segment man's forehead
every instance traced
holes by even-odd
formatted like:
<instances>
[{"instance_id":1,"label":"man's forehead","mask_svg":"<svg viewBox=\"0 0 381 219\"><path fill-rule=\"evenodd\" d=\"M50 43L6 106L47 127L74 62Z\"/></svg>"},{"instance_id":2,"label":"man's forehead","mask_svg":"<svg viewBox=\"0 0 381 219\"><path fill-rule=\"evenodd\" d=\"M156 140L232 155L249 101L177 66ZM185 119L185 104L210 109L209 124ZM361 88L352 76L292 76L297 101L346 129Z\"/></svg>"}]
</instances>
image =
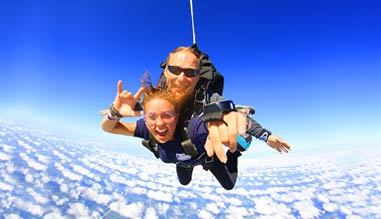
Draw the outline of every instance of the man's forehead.
<instances>
[{"instance_id":1,"label":"man's forehead","mask_svg":"<svg viewBox=\"0 0 381 219\"><path fill-rule=\"evenodd\" d=\"M197 64L197 57L192 53L188 51L180 51L171 55L170 59L169 60L170 64L173 64L173 62L180 62L193 63Z\"/></svg>"}]
</instances>

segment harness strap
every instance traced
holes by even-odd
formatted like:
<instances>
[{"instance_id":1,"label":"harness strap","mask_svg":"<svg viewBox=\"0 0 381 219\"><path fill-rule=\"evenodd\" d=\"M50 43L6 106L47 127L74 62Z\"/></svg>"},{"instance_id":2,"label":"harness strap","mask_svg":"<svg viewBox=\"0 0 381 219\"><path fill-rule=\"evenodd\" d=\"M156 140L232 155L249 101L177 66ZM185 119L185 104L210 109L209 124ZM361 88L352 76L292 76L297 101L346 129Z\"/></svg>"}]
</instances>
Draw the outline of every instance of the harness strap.
<instances>
[{"instance_id":1,"label":"harness strap","mask_svg":"<svg viewBox=\"0 0 381 219\"><path fill-rule=\"evenodd\" d=\"M148 139L146 140L142 140L142 145L144 146L154 154L156 158L157 158L161 157L159 155L158 148L156 140Z\"/></svg>"},{"instance_id":2,"label":"harness strap","mask_svg":"<svg viewBox=\"0 0 381 219\"><path fill-rule=\"evenodd\" d=\"M187 121L185 121L183 130L181 132L181 145L185 152L187 154L191 156L194 158L199 155L199 152L198 152L196 147L195 146L189 138L189 130L188 128L189 124L189 120Z\"/></svg>"},{"instance_id":3,"label":"harness strap","mask_svg":"<svg viewBox=\"0 0 381 219\"><path fill-rule=\"evenodd\" d=\"M186 129L185 127L183 131L182 129L181 138L181 145L187 155L189 155L193 158L196 158L200 156L200 155L195 146L191 141L189 138L188 131L187 127ZM148 139L142 140L142 145L152 152L155 156L156 158L160 158L158 147L158 143L151 133L149 133L149 135Z\"/></svg>"},{"instance_id":4,"label":"harness strap","mask_svg":"<svg viewBox=\"0 0 381 219\"><path fill-rule=\"evenodd\" d=\"M229 100L223 100L221 101L215 102L205 105L204 109L204 113L202 117L203 121L206 122L212 120L224 121L222 119L223 113L232 111L236 111L235 105L234 105L233 101Z\"/></svg>"},{"instance_id":5,"label":"harness strap","mask_svg":"<svg viewBox=\"0 0 381 219\"><path fill-rule=\"evenodd\" d=\"M190 139L186 139L188 140L185 140L181 142L181 146L182 146L186 154L190 155L190 156L194 157L198 155L197 149L193 143L192 143Z\"/></svg>"},{"instance_id":6,"label":"harness strap","mask_svg":"<svg viewBox=\"0 0 381 219\"><path fill-rule=\"evenodd\" d=\"M201 83L200 88L199 86L197 90L196 88L196 92L194 98L194 102L193 107L194 105L193 111L192 118L195 116L200 115L203 111L204 106L206 97L207 96L206 91L207 83L209 82L205 81L204 83Z\"/></svg>"}]
</instances>

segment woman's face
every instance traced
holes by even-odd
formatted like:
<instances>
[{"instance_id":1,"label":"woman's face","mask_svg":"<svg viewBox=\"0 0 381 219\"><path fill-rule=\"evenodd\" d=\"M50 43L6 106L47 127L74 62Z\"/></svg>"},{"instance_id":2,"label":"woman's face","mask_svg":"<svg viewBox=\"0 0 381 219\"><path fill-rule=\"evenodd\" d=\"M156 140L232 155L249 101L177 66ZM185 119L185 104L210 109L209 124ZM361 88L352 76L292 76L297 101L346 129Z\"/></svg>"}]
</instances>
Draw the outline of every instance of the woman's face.
<instances>
[{"instance_id":1,"label":"woman's face","mask_svg":"<svg viewBox=\"0 0 381 219\"><path fill-rule=\"evenodd\" d=\"M165 143L171 140L173 140L174 134L176 127L178 116L175 111L173 104L167 100L158 98L156 98L151 100L145 104L145 118L144 116L145 123L149 130L156 140L160 143Z\"/></svg>"}]
</instances>

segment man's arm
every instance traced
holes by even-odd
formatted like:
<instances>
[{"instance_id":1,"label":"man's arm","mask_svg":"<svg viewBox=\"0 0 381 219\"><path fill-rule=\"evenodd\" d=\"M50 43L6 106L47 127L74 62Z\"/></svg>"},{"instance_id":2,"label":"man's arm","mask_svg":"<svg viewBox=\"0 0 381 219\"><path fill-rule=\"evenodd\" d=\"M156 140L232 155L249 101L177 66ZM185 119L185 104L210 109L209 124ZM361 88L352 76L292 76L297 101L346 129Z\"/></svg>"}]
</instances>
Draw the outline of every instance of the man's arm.
<instances>
[{"instance_id":1,"label":"man's arm","mask_svg":"<svg viewBox=\"0 0 381 219\"><path fill-rule=\"evenodd\" d=\"M208 127L209 135L205 147L209 156L213 156L214 152L221 162L226 162L227 158L222 145L223 144L228 146L231 152L234 152L237 148L237 135L243 135L246 133L250 134L259 139L264 141L271 147L280 152L287 152L291 150L291 146L285 141L279 137L271 134L271 132L263 128L261 124L254 120L249 116L237 111L232 110L232 111L222 113L221 120L210 120L208 123ZM217 102L225 99L217 94L212 94L211 101ZM250 126L248 126L248 119L250 123Z\"/></svg>"},{"instance_id":2,"label":"man's arm","mask_svg":"<svg viewBox=\"0 0 381 219\"><path fill-rule=\"evenodd\" d=\"M270 131L264 128L256 121L250 117L249 116L247 117L248 123L248 128L246 132L247 133L254 136L255 137L260 140L264 141L268 145L282 154L283 152L288 153L291 149L291 145L287 142L278 136L275 135Z\"/></svg>"},{"instance_id":3,"label":"man's arm","mask_svg":"<svg viewBox=\"0 0 381 219\"><path fill-rule=\"evenodd\" d=\"M227 160L227 158L222 145L223 144L228 146L231 152L235 151L237 147L237 135L239 134L244 135L246 131L246 117L241 113L235 110L234 103L225 100L223 97L216 93L214 93L210 99L210 104L206 106L203 117L207 118L208 122L208 127L209 135L205 146L208 156L213 156L214 152L221 162L225 163ZM208 115L208 107L214 109L221 108L222 112L218 113L216 112L212 112L212 116ZM224 104L219 105L218 108L212 105L224 101Z\"/></svg>"}]
</instances>

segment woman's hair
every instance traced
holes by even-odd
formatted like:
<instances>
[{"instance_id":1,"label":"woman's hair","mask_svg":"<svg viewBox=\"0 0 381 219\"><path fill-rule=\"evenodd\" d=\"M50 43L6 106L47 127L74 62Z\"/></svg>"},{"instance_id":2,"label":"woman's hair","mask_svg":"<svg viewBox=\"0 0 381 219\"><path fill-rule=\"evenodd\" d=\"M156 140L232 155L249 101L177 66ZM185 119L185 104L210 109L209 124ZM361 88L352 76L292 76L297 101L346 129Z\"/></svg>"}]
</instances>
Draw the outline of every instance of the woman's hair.
<instances>
[{"instance_id":1,"label":"woman's hair","mask_svg":"<svg viewBox=\"0 0 381 219\"><path fill-rule=\"evenodd\" d=\"M147 103L154 99L163 99L173 104L176 113L180 113L181 106L184 101L185 97L184 95L175 95L166 89L162 89L158 87L153 87L152 84L148 71L147 73L146 71L142 78L142 85L145 90L143 97L143 108L145 111L145 107Z\"/></svg>"}]
</instances>

